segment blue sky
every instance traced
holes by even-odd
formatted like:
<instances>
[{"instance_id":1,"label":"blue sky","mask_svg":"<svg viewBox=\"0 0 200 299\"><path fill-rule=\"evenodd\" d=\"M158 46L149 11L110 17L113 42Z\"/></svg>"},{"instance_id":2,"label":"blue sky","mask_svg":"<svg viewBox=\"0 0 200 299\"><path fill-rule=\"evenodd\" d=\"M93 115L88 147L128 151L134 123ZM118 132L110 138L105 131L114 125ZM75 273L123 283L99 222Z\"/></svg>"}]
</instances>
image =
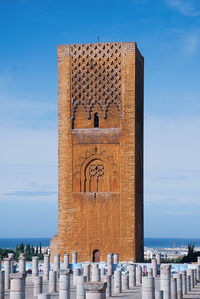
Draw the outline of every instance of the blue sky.
<instances>
[{"instance_id":1,"label":"blue sky","mask_svg":"<svg viewBox=\"0 0 200 299\"><path fill-rule=\"evenodd\" d=\"M90 1L4 0L0 0L0 145L0 237L50 237L57 233L57 45L67 43L96 42L99 36L101 42L112 41L136 41L145 59L145 237L199 237L200 201L200 132L200 0L116 0Z\"/></svg>"}]
</instances>

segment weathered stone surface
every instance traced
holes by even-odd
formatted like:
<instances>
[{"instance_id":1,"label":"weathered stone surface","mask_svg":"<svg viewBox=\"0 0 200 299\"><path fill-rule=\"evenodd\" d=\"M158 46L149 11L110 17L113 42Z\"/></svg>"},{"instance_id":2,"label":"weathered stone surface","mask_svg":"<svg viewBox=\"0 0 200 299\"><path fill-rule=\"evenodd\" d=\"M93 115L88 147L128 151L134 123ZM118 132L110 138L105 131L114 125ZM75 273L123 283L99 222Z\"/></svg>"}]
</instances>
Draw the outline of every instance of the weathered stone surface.
<instances>
[{"instance_id":1,"label":"weathered stone surface","mask_svg":"<svg viewBox=\"0 0 200 299\"><path fill-rule=\"evenodd\" d=\"M101 292L106 290L107 284L106 282L85 282L84 285L85 290L89 292Z\"/></svg>"}]
</instances>

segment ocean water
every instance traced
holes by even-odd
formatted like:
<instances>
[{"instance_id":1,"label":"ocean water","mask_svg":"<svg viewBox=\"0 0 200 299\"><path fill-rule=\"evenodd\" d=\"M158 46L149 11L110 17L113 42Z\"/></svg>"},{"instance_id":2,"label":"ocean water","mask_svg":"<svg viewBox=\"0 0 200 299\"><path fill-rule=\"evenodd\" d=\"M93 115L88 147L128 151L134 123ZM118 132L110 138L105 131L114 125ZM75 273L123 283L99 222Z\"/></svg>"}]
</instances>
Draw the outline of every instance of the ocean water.
<instances>
[{"instance_id":1,"label":"ocean water","mask_svg":"<svg viewBox=\"0 0 200 299\"><path fill-rule=\"evenodd\" d=\"M184 238L144 238L144 245L145 247L156 248L173 248L177 247L186 246L188 245L188 243L194 242L195 246L196 247L200 247L200 239ZM50 246L50 238L0 238L0 248L4 248L15 249L17 245L19 245L22 241L26 247L28 242L29 244L35 246L39 246L41 241L42 246L45 247Z\"/></svg>"},{"instance_id":2,"label":"ocean water","mask_svg":"<svg viewBox=\"0 0 200 299\"><path fill-rule=\"evenodd\" d=\"M144 246L152 248L172 248L186 246L190 243L194 243L195 248L196 247L200 247L200 239L190 238L145 238L144 241Z\"/></svg>"}]
</instances>

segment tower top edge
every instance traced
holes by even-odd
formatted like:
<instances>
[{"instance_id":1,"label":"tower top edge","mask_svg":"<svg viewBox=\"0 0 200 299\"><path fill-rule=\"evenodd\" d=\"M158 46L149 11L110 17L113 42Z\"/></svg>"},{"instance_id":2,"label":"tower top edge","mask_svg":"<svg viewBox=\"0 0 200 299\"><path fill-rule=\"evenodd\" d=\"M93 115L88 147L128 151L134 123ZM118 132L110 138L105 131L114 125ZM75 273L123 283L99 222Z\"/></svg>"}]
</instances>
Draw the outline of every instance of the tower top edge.
<instances>
[{"instance_id":1,"label":"tower top edge","mask_svg":"<svg viewBox=\"0 0 200 299\"><path fill-rule=\"evenodd\" d=\"M89 45L93 46L104 45L127 45L125 44L129 45L128 44L137 46L137 42L132 41L128 41L126 42L104 42L88 43L81 43L65 44L58 44L58 47L76 46L82 46Z\"/></svg>"}]
</instances>

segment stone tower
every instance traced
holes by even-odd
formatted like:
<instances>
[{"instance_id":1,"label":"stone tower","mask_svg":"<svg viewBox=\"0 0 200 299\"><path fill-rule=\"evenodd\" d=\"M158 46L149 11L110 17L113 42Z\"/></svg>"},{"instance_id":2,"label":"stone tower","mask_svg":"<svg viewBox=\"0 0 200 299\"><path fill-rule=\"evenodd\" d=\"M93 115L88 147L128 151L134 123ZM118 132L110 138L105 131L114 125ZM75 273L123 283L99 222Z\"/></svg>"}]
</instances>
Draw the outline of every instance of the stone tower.
<instances>
[{"instance_id":1,"label":"stone tower","mask_svg":"<svg viewBox=\"0 0 200 299\"><path fill-rule=\"evenodd\" d=\"M143 69L144 61L135 42L127 42L117 43L106 43L62 45L58 46L58 178L58 234L51 239L51 253L70 254L74 251L78 251L79 261L92 260L105 260L108 252L119 253L120 260L143 261L143 255Z\"/></svg>"}]
</instances>

